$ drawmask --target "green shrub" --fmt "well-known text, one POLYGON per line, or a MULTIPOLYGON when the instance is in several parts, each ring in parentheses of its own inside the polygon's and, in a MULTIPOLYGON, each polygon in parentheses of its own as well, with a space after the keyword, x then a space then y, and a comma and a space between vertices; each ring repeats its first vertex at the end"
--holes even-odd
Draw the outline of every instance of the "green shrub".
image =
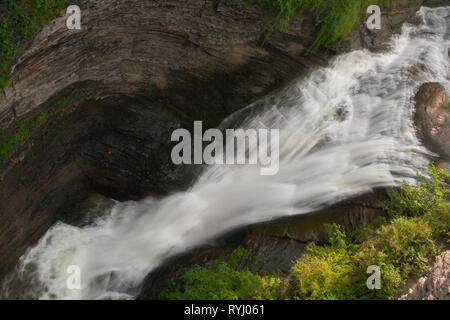
POLYGON ((212 266, 201 266, 197 265, 191 268, 184 270, 180 276, 176 279, 171 279, 167 287, 160 295, 159 299, 182 300, 227 300, 260 299, 276 299, 280 298, 280 288, 281 280, 276 277, 258 275, 247 270, 236 270, 237 266, 243 254, 245 253, 245 249, 238 249, 227 259, 217 259, 212 266))
POLYGON ((382 226, 386 224, 388 222, 386 218, 382 216, 375 219, 370 223, 366 225, 363 225, 358 228, 352 232, 350 233, 348 237, 351 242, 358 245, 372 238, 376 235, 376 231, 382 226))
POLYGON ((355 256, 359 265, 365 270, 368 266, 377 264, 390 265, 395 266, 398 270, 402 278, 406 278, 411 275, 421 275, 428 266, 428 257, 436 253, 434 242, 432 236, 432 231, 427 222, 420 218, 413 218, 400 217, 393 219, 391 223, 383 226, 378 230, 376 236, 372 239, 363 243, 355 256))
POLYGON ((432 231, 427 222, 420 218, 413 218, 399 217, 393 220, 391 224, 383 226, 378 230, 377 235, 373 240, 366 243, 373 246, 379 251, 387 253, 387 261, 393 265, 399 268, 402 276, 406 277, 413 274, 417 275, 421 275, 428 266, 428 257, 436 253, 434 242, 432 236, 432 231))
POLYGON ((342 226, 335 224, 324 225, 329 229, 329 244, 324 246, 319 246, 312 244, 307 247, 307 253, 295 261, 290 271, 288 297, 292 299, 313 300, 345 299, 352 295, 351 291, 351 266, 350 259, 354 249, 349 240, 342 226))
POLYGON ((352 257, 353 261, 353 267, 355 275, 355 281, 353 285, 354 295, 359 299, 389 299, 395 296, 400 286, 404 283, 404 279, 401 274, 399 269, 389 262, 389 257, 387 253, 378 250, 372 246, 366 246, 361 249, 352 257), (374 265, 380 267, 380 289, 368 290, 367 285, 368 274, 367 273, 368 267, 374 265))
POLYGON ((383 226, 376 232, 376 236, 362 244, 352 258, 353 259, 354 269, 360 280, 355 285, 355 292, 358 297, 363 299, 374 298, 381 298, 386 299, 394 297, 400 287, 409 276, 414 275, 420 276, 429 267, 428 258, 436 253, 435 245, 432 237, 432 231, 427 222, 420 218, 415 218, 397 217, 390 223, 383 226), (371 291, 367 290, 366 283, 367 276, 366 272, 367 268, 372 265, 380 266, 381 274, 381 289, 371 291))
POLYGON ((433 230, 434 236, 442 236, 448 234, 450 227, 450 210, 449 203, 446 199, 446 196, 449 192, 446 181, 450 176, 449 172, 435 167, 431 163, 428 168, 428 178, 418 172, 419 180, 418 185, 411 185, 405 182, 403 186, 398 190, 392 189, 387 190, 388 199, 380 204, 380 207, 388 213, 391 217, 406 216, 421 216, 429 223, 433 230))
POLYGON ((433 211, 439 210, 446 202, 445 197, 449 192, 446 186, 446 179, 450 178, 450 174, 444 170, 439 169, 432 165, 429 165, 428 172, 430 177, 426 178, 423 174, 418 173, 419 179, 418 185, 412 185, 406 182, 401 186, 399 190, 391 189, 387 190, 388 200, 381 203, 381 208, 386 211, 392 217, 404 215, 413 216, 421 216, 433 211))
POLYGON ((296 261, 290 271, 291 275, 289 283, 289 297, 293 299, 312 300, 327 299, 346 299, 351 293, 351 276, 350 253, 345 249, 337 249, 330 246, 321 247, 311 246, 306 254, 296 261))
POLYGON ((292 299, 313 300, 331 300, 350 299, 355 298, 353 286, 353 278, 351 258, 355 248, 345 232, 343 227, 336 224, 325 225, 329 230, 329 244, 324 246, 319 246, 312 244, 307 247, 307 253, 295 261, 290 271, 288 297, 292 299))
POLYGON ((375 232, 375 236, 358 244, 352 242, 350 237, 346 236, 341 227, 335 226, 335 230, 327 246, 318 246, 312 245, 308 247, 308 252, 296 261, 291 270, 288 297, 295 299, 348 299, 393 298, 402 284, 410 275, 421 275, 428 266, 428 258, 436 253, 431 229, 427 222, 419 218, 413 218, 399 217, 383 225, 375 232), (381 268, 381 290, 368 290, 366 282, 368 277, 367 268, 373 264, 381 268))

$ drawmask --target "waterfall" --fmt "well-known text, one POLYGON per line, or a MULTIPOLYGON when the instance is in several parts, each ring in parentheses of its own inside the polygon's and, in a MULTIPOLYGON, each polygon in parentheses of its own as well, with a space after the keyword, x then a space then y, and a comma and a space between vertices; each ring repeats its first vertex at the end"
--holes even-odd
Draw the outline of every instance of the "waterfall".
MULTIPOLYGON (((433 9, 423 8, 417 14, 424 20, 420 26, 404 25, 401 35, 392 37, 389 51, 384 53, 372 53, 368 51, 356 51, 336 57, 327 67, 315 70, 309 75, 235 113, 223 122, 222 128, 234 127, 247 128, 280 128, 280 154, 278 175, 261 176, 257 166, 243 165, 219 165, 206 167, 189 190, 158 199, 149 198, 136 202, 118 203, 94 223, 84 227, 77 227, 59 222, 49 229, 36 246, 28 250, 19 261, 18 276, 27 279, 27 291, 30 297, 45 299, 134 299, 145 276, 169 257, 206 243, 223 234, 239 227, 283 217, 316 211, 344 199, 370 191, 375 188, 399 185, 404 180, 414 181, 417 170, 422 170, 432 154, 423 147, 415 135, 413 126, 414 94, 423 82, 438 81, 450 90, 448 24, 450 7, 433 9), (81 271, 81 290, 67 289, 67 268, 72 265, 79 266, 81 271)), ((7 295, 11 281, 5 281, 2 294, 7 295)))

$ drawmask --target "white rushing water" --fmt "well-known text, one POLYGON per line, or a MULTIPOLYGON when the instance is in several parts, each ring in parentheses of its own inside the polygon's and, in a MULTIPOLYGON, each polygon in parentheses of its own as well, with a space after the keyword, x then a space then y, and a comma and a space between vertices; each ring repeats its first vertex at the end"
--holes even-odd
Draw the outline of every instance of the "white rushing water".
POLYGON ((338 57, 327 67, 314 71, 309 77, 295 82, 287 88, 251 105, 226 120, 223 126, 240 121, 240 126, 247 128, 280 128, 280 171, 275 176, 260 176, 257 166, 222 166, 208 167, 188 191, 172 195, 160 200, 150 198, 137 202, 119 203, 100 220, 89 226, 80 228, 61 223, 54 225, 34 248, 30 249, 20 260, 21 275, 31 279, 28 290, 32 297, 64 299, 133 298, 139 285, 147 274, 168 257, 205 243, 235 228, 281 217, 315 211, 338 201, 376 188, 397 185, 404 179, 414 178, 416 169, 423 169, 430 153, 423 148, 414 133, 412 118, 414 110, 413 96, 421 83, 438 80, 449 89, 448 24, 450 7, 433 9, 422 8, 419 13, 425 23, 420 26, 404 26, 402 34, 393 38, 391 51, 377 55, 366 51, 355 51, 338 57), (71 265, 78 265, 81 270, 81 290, 71 290, 66 287, 67 269, 71 265))

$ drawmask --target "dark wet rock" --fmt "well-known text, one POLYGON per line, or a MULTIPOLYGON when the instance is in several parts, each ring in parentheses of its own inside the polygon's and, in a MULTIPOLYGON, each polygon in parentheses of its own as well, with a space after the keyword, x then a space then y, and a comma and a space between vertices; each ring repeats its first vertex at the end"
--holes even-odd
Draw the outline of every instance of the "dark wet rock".
POLYGON ((110 198, 104 197, 102 194, 92 193, 83 201, 75 205, 71 208, 64 208, 56 214, 56 219, 64 223, 79 227, 83 227, 89 225, 98 221, 108 215, 117 203, 118 202, 110 198))

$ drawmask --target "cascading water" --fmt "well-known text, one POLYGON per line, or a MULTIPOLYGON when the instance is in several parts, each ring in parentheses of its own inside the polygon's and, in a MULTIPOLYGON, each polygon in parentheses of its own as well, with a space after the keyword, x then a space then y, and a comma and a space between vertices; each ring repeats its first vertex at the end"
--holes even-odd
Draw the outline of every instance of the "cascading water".
MULTIPOLYGON (((80 228, 61 223, 54 225, 34 248, 30 249, 21 259, 17 276, 27 278, 27 296, 36 298, 75 299, 133 298, 145 276, 168 257, 205 243, 226 232, 238 227, 286 216, 314 211, 346 198, 369 191, 377 187, 397 186, 403 179, 414 179, 416 169, 423 169, 430 153, 422 147, 415 136, 412 122, 414 94, 420 84, 431 81, 441 82, 448 90, 450 85, 448 49, 450 41, 447 29, 450 7, 433 9, 423 8, 417 13, 424 19, 421 26, 404 26, 402 34, 393 38, 390 51, 381 55, 359 50, 343 55, 334 60, 329 67, 317 70, 307 78, 293 83, 288 88, 253 104, 233 115, 222 124, 224 128, 232 124, 245 128, 280 128, 280 155, 279 174, 272 176, 261 176, 256 166, 219 166, 208 167, 189 190, 160 200, 150 198, 137 202, 117 203, 113 209, 92 225, 80 228), (66 287, 67 267, 75 264, 81 268, 81 290, 71 290, 66 287)), ((2 295, 7 296, 11 282, 5 281, 2 295)))

